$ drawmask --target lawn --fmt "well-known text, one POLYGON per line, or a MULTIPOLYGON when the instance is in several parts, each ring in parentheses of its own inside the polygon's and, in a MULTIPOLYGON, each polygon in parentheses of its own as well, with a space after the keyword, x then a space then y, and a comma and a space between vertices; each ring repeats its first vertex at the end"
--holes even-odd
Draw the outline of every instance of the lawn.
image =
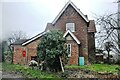
POLYGON ((31 68, 19 65, 10 64, 6 63, 3 63, 2 65, 3 71, 12 72, 18 72, 23 74, 23 77, 30 78, 28 77, 33 78, 57 78, 57 76, 55 74, 41 71, 36 69, 32 70, 31 68))
MULTIPOLYGON (((2 69, 3 71, 14 72, 22 73, 23 77, 28 78, 43 78, 47 79, 45 78, 51 79, 49 78, 57 80, 56 79, 57 77, 58 80, 62 80, 59 78, 58 79, 57 73, 46 72, 35 69, 33 70, 30 68, 26 66, 17 65, 5 63, 2 63, 2 69)), ((120 66, 116 65, 112 65, 102 64, 92 64, 92 65, 78 66, 73 65, 69 66, 65 66, 65 69, 69 68, 70 70, 70 68, 75 69, 82 69, 89 70, 97 72, 102 72, 109 73, 118 74, 118 70, 115 68, 119 68, 120 70, 120 66)), ((1 66, 1 62, 0 64, 1 66)))
POLYGON ((102 64, 92 64, 92 65, 78 66, 70 65, 72 66, 65 66, 65 68, 73 68, 71 69, 75 68, 76 70, 76 68, 81 69, 85 69, 98 72, 102 72, 109 73, 118 74, 118 72, 117 68, 120 68, 120 66, 116 65, 112 65, 102 64))

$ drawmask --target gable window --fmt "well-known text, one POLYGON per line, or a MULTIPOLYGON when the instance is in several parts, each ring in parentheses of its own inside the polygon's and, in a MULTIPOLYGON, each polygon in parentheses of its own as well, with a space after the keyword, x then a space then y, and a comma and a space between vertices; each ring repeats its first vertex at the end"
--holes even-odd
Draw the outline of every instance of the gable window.
POLYGON ((68 57, 71 57, 71 44, 67 44, 67 49, 68 57))
POLYGON ((72 32, 75 32, 75 24, 73 23, 66 23, 66 31, 69 30, 72 32))

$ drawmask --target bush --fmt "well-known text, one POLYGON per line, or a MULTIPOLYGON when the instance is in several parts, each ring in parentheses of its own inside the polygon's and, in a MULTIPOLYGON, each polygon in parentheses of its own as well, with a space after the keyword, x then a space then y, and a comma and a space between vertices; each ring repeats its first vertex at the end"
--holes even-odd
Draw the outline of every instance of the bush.
POLYGON ((67 60, 68 55, 67 57, 67 55, 65 43, 66 41, 64 37, 63 38, 63 33, 59 31, 52 31, 47 33, 43 36, 42 36, 40 44, 38 46, 37 50, 39 62, 45 61, 43 62, 45 62, 47 67, 52 71, 61 71, 60 58, 60 56, 63 60, 61 61, 63 61, 63 65, 65 65, 67 60))

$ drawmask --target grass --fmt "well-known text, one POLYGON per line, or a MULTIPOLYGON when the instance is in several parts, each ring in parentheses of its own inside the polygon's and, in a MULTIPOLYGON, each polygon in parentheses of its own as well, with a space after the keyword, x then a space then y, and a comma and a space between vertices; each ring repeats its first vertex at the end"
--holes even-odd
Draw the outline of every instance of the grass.
MULTIPOLYGON (((24 75, 23 76, 23 77, 28 78, 45 78, 45 80, 47 79, 51 79, 51 80, 55 79, 56 80, 57 77, 58 80, 62 80, 55 74, 57 73, 44 72, 36 69, 32 70, 31 68, 19 65, 10 64, 6 63, 0 63, 0 67, 2 64, 2 69, 3 71, 14 72, 18 72, 24 75)), ((75 69, 73 68, 78 69, 85 69, 97 72, 102 72, 109 73, 118 74, 118 70, 115 68, 119 68, 120 70, 120 66, 116 65, 112 65, 102 64, 92 64, 92 65, 78 66, 73 65, 69 66, 65 66, 65 68, 70 68, 75 69)))
POLYGON ((46 72, 42 72, 42 71, 36 69, 32 70, 31 68, 19 65, 10 64, 6 63, 3 63, 2 65, 3 71, 14 72, 18 72, 23 74, 23 77, 30 78, 28 77, 33 78, 57 78, 55 74, 46 72))
POLYGON ((116 65, 112 65, 102 64, 92 64, 92 65, 78 66, 70 65, 72 66, 65 66, 65 68, 76 68, 85 69, 98 72, 102 72, 109 73, 118 74, 118 70, 115 68, 120 68, 120 66, 116 65))

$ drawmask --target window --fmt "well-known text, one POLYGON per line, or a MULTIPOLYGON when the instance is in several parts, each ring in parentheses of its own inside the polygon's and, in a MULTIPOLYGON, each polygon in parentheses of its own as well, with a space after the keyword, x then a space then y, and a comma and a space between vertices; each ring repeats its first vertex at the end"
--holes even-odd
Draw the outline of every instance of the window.
POLYGON ((33 60, 37 61, 37 56, 31 56, 31 60, 33 60))
POLYGON ((67 49, 68 57, 71 57, 71 44, 67 44, 67 49))
POLYGON ((75 24, 73 23, 66 23, 66 30, 70 30, 71 32, 75 32, 75 24))

